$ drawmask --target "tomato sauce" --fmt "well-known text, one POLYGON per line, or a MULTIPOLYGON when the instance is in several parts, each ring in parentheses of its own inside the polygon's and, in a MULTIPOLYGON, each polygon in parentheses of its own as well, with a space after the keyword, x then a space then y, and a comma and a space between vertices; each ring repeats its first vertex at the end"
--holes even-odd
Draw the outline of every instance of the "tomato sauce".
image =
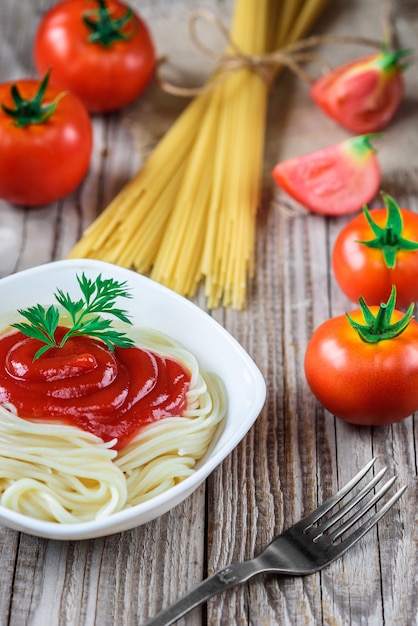
MULTIPOLYGON (((190 374, 177 361, 137 347, 108 349, 104 343, 89 336, 77 336, 69 338, 62 348, 51 348, 34 362, 33 356, 43 343, 18 332, 0 337, 0 404, 10 403, 15 406, 18 414, 21 418, 56 422, 73 425, 96 435, 106 442, 117 437, 116 449, 122 449, 143 426, 166 416, 181 415, 187 404, 186 394, 190 384, 190 374)), ((64 334, 66 329, 59 327, 56 332, 57 342, 64 334)))

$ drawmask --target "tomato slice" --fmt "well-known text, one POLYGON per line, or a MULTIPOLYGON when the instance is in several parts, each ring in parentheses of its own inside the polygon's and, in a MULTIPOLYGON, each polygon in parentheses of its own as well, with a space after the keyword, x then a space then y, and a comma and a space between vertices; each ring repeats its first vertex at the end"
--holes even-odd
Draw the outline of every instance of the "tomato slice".
POLYGON ((355 137, 334 145, 278 163, 274 168, 272 174, 278 185, 292 197, 310 211, 325 215, 335 215, 351 213, 358 210, 373 199, 379 190, 381 179, 381 170, 374 150, 369 140, 377 135, 364 135, 355 137))

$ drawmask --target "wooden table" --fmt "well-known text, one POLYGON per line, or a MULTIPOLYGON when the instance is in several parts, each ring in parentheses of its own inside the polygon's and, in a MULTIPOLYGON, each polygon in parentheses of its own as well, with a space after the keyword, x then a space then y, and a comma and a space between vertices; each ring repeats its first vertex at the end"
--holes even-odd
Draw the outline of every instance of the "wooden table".
MULTIPOLYGON (((122 534, 77 542, 48 541, 0 527, 0 626, 137 626, 203 578, 230 562, 252 557, 272 538, 344 483, 373 455, 386 457, 400 484, 407 483, 410 489, 393 511, 348 554, 318 574, 303 578, 265 575, 211 600, 179 623, 190 625, 298 625, 305 624, 411 625, 418 623, 417 581, 418 563, 417 536, 418 518, 416 420, 413 416, 396 425, 376 428, 350 426, 328 414, 310 394, 303 373, 303 359, 308 338, 321 321, 352 308, 335 284, 330 269, 330 252, 337 233, 349 218, 326 218, 295 213, 295 205, 272 185, 270 172, 276 161, 343 140, 349 134, 320 113, 311 103, 306 85, 284 72, 271 94, 264 165, 264 192, 258 220, 256 275, 244 311, 217 309, 211 314, 236 337, 260 367, 268 384, 265 408, 244 440, 196 493, 176 508, 155 521, 122 534)), ((165 95, 154 85, 137 103, 121 113, 94 118, 94 152, 90 172, 78 191, 61 201, 38 209, 19 208, 0 201, 0 276, 65 257, 85 229, 139 168, 144 158, 187 103, 183 99, 165 95)), ((416 64, 406 72, 407 92, 400 114, 376 144, 383 171, 382 187, 401 203, 418 212, 418 72, 416 64)), ((228 22, 233 1, 211 0, 136 0, 132 2, 150 25, 159 53, 166 54, 177 67, 176 78, 200 82, 208 71, 208 60, 193 51, 187 32, 187 18, 196 6, 207 7, 228 22)), ((0 80, 8 80, 35 75, 30 46, 40 18, 53 0, 0 0, 0 80)), ((317 31, 381 37, 381 3, 377 0, 335 0, 317 26, 317 31)), ((396 30, 401 46, 416 46, 418 27, 418 7, 414 0, 397 2, 396 30)), ((367 52, 359 49, 335 45, 330 53, 333 65, 367 52)), ((200 293, 195 301, 205 309, 205 301, 200 293)))

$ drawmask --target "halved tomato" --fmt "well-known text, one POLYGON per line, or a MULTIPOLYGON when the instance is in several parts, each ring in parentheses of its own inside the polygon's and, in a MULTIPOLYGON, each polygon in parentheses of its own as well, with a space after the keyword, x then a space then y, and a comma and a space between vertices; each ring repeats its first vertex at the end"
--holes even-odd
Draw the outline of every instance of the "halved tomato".
POLYGON ((355 133, 366 133, 375 132, 386 127, 392 119, 399 107, 403 97, 404 89, 403 71, 407 66, 400 60, 412 52, 406 49, 393 52, 385 51, 355 60, 335 68, 313 83, 311 87, 311 96, 315 103, 329 116, 346 128, 355 133))

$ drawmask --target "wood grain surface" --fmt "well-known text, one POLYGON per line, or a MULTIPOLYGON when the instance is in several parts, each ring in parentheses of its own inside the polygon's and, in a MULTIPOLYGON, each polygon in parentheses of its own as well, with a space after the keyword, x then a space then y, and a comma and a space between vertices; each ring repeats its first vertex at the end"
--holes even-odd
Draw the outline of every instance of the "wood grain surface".
MULTIPOLYGON (((330 270, 330 255, 336 235, 349 218, 325 218, 304 213, 272 184, 270 172, 277 161, 340 141, 350 135, 313 107, 306 84, 285 71, 271 91, 263 173, 263 197, 258 216, 256 246, 256 273, 244 311, 219 308, 210 313, 243 345, 261 369, 267 384, 267 402, 255 425, 239 446, 191 497, 163 517, 133 530, 105 538, 75 542, 48 541, 0 527, 0 626, 137 626, 220 567, 256 555, 267 542, 343 484, 373 455, 380 456, 409 488, 402 500, 354 549, 320 573, 301 578, 264 575, 213 599, 178 622, 182 625, 239 626, 363 625, 410 626, 418 623, 417 580, 417 449, 416 416, 395 425, 377 428, 349 426, 329 414, 312 398, 303 375, 303 356, 311 333, 324 319, 353 308, 336 286, 330 270)), ((12 206, 0 200, 0 277, 66 256, 81 234, 139 168, 149 152, 186 105, 185 99, 166 95, 154 84, 140 100, 120 113, 94 117, 94 152, 89 173, 77 191, 60 202, 36 209, 12 206)), ((135 0, 131 2, 149 23, 160 56, 168 56, 167 76, 184 84, 201 84, 211 68, 211 61, 195 51, 188 36, 187 21, 192 10, 204 6, 229 23, 233 0, 135 0)), ((376 143, 383 172, 382 188, 396 197, 399 203, 418 212, 418 71, 415 63, 406 72, 406 97, 396 118, 376 143)), ((50 0, 0 0, 0 81, 35 75, 31 52, 33 37, 42 15, 54 2, 50 0)), ((314 32, 382 37, 384 3, 379 0, 333 0, 314 32)), ((403 0, 396 3, 395 35, 401 47, 416 47, 418 31, 418 6, 416 0, 403 0)), ((333 45, 320 51, 334 65, 367 52, 359 47, 333 45)), ((194 299, 204 309, 206 305, 201 292, 194 299)), ((211 34, 218 46, 218 34, 211 34)))

